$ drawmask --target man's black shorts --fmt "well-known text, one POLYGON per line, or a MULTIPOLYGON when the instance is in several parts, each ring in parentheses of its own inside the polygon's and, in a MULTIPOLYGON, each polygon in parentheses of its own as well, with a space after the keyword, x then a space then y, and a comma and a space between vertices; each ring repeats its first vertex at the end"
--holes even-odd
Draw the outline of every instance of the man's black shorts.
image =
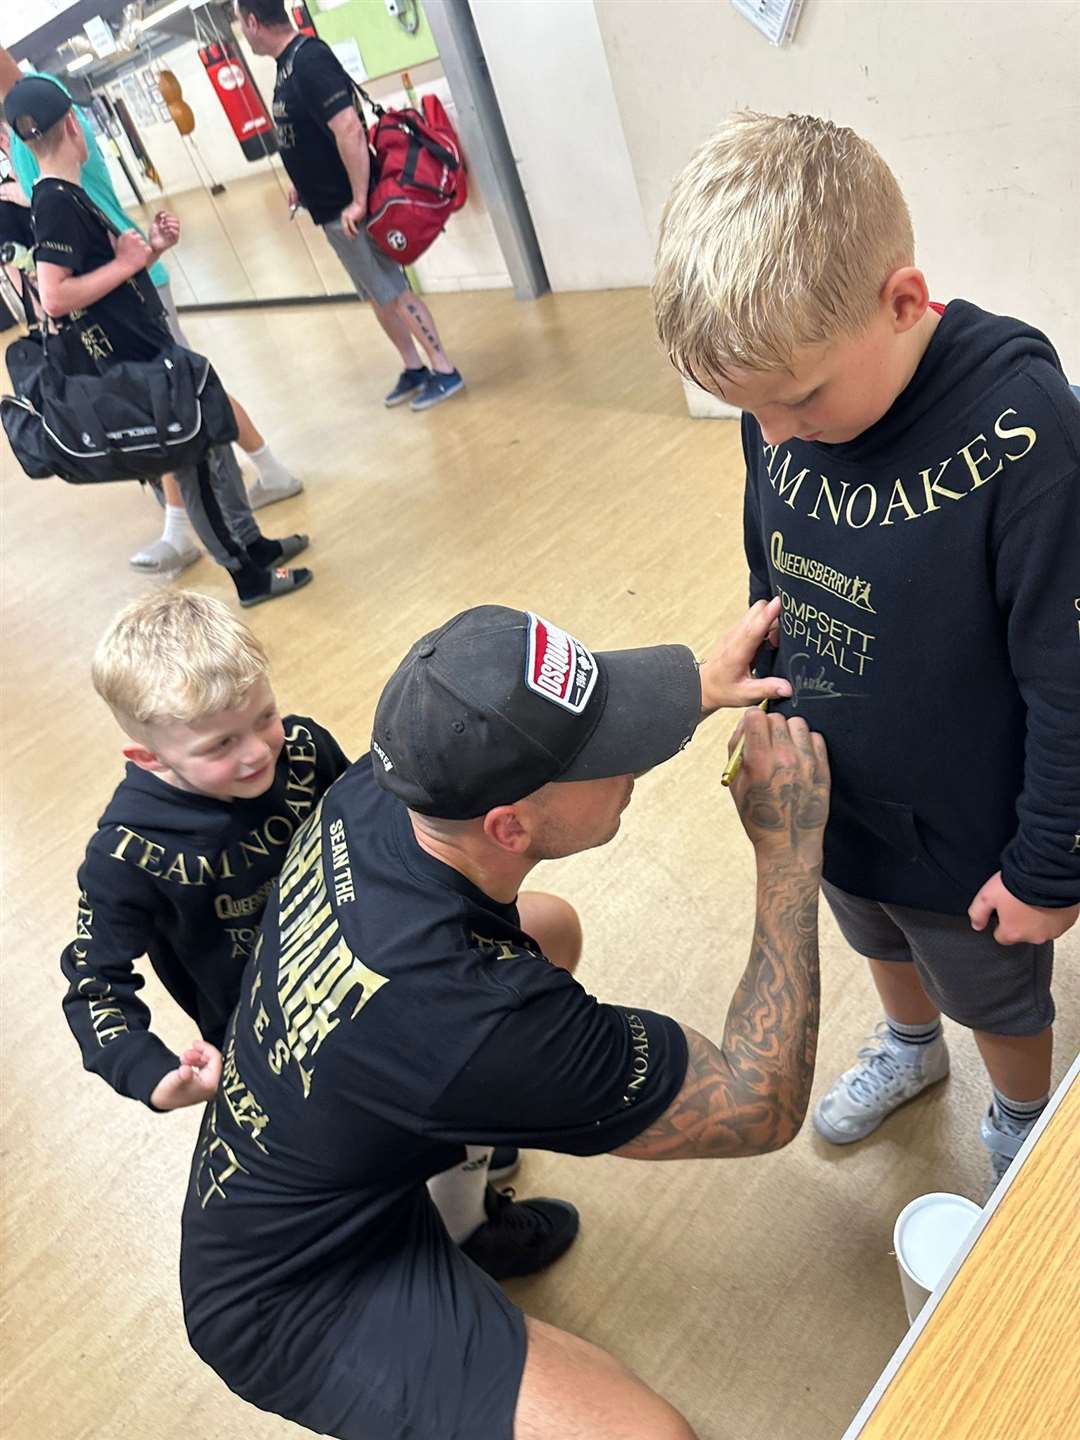
POLYGON ((319 1277, 223 1311, 212 1325, 188 1327, 193 1347, 237 1394, 254 1405, 339 1440, 510 1440, 526 1351, 525 1317, 500 1288, 451 1242, 433 1207, 420 1239, 366 1269, 355 1290, 342 1294, 337 1277, 319 1277), (257 1344, 236 1344, 245 1331, 257 1344))

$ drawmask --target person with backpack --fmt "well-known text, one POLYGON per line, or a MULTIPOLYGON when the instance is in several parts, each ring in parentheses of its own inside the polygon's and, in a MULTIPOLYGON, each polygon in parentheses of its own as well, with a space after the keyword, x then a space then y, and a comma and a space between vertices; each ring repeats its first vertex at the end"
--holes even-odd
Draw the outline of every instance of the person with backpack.
MULTIPOLYGON (((146 269, 179 239, 179 221, 164 210, 158 213, 146 239, 135 229, 116 231, 78 182, 88 149, 68 93, 44 77, 25 77, 11 89, 5 101, 5 117, 13 132, 32 147, 42 172, 33 189, 32 214, 39 293, 44 314, 57 323, 65 373, 107 375, 113 365, 150 360, 175 351, 165 311, 146 269)), ((285 569, 286 563, 307 548, 308 536, 296 534, 273 540, 263 536, 252 514, 232 447, 222 444, 210 449, 207 466, 185 465, 176 473, 185 507, 198 536, 214 559, 230 573, 241 606, 249 607, 300 589, 314 577, 308 568, 285 569)))
MULTIPOLYGON (((179 487, 173 475, 167 473, 150 487, 165 513, 162 534, 130 557, 130 566, 139 573, 155 575, 176 575, 200 559, 202 551, 185 510, 179 487)), ((276 455, 246 409, 235 396, 229 396, 238 426, 237 443, 255 467, 256 477, 247 494, 253 511, 301 493, 303 484, 276 455)), ((105 217, 121 231, 138 228, 120 204, 108 166, 88 120, 76 105, 74 111, 89 152, 80 172, 79 183, 105 217)), ((10 136, 10 162, 15 182, 3 198, 28 205, 41 170, 31 148, 15 135, 10 136)), ((193 349, 181 326, 168 271, 159 257, 147 269, 163 307, 170 332, 177 343, 193 349)), ((0 47, 0 101, 24 75, 7 51, 0 47)), ((34 70, 31 75, 46 79, 72 98, 65 84, 55 76, 34 70)))
POLYGON ((316 38, 299 33, 291 23, 283 0, 236 0, 236 13, 245 38, 255 53, 276 59, 277 75, 272 108, 282 160, 292 183, 290 206, 303 205, 324 233, 360 295, 370 301, 377 320, 401 356, 404 368, 384 402, 390 408, 409 401, 411 410, 426 410, 460 392, 466 383, 446 355, 428 306, 412 291, 403 269, 374 246, 365 230, 371 163, 367 132, 359 110, 353 82, 329 46, 316 38))

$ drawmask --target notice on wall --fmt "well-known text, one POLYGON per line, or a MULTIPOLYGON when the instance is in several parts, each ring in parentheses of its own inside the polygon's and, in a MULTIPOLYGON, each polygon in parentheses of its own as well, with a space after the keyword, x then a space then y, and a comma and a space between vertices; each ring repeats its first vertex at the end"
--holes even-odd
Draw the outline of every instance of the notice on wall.
POLYGON ((84 32, 94 48, 99 58, 106 58, 116 53, 117 47, 111 28, 100 15, 87 20, 83 26, 84 32))
POLYGON ((347 38, 332 44, 331 48, 348 74, 357 84, 361 84, 368 78, 368 74, 355 39, 347 38))
POLYGON ((792 41, 804 0, 730 0, 735 9, 749 20, 776 46, 781 46, 792 41))

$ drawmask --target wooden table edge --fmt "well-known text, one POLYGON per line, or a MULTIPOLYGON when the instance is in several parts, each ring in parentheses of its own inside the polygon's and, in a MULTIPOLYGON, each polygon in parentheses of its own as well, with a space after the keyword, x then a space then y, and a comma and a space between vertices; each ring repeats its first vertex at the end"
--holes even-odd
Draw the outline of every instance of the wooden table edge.
POLYGON ((841 1440, 857 1440, 928 1323, 945 1293, 988 1225, 1028 1157, 1074 1083, 1080 1076, 1080 1053, 1078 1053, 1000 1184, 996 1188, 977 1222, 916 1319, 908 1330, 841 1440))

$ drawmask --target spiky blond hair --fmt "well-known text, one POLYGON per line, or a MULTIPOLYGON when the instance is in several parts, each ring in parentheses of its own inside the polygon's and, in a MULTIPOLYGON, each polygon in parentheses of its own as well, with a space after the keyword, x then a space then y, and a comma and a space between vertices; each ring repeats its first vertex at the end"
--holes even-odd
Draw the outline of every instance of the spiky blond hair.
POLYGON ((733 369, 767 371, 788 368, 795 350, 861 331, 873 316, 883 283, 895 269, 914 262, 914 240, 910 216, 896 179, 873 146, 850 130, 817 117, 740 112, 730 117, 716 135, 702 145, 676 180, 662 218, 653 294, 659 336, 677 370, 692 379, 722 378, 733 369))

